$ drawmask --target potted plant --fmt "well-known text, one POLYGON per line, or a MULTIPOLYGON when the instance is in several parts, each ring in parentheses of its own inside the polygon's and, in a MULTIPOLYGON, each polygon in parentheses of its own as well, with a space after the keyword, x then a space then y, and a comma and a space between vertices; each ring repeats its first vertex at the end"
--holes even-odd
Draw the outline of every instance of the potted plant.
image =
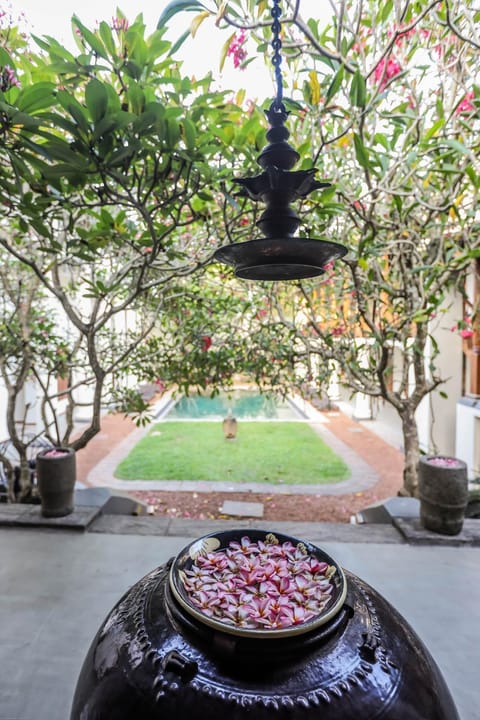
POLYGON ((72 448, 56 447, 43 450, 37 455, 36 464, 37 485, 41 501, 41 512, 44 517, 61 517, 72 513, 74 508, 73 500, 76 477, 76 461, 75 452, 72 448))
POLYGON ((427 455, 420 458, 418 471, 421 523, 425 528, 441 534, 450 535, 456 535, 461 532, 468 500, 468 480, 466 463, 457 458, 439 455, 427 455))

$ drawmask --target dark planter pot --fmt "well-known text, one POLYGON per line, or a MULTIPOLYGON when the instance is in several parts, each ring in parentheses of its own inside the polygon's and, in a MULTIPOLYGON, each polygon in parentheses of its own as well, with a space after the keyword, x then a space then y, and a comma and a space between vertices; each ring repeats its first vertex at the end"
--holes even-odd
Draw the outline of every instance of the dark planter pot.
POLYGON ((56 450, 62 451, 62 455, 55 457, 46 456, 52 449, 45 450, 38 454, 36 460, 36 470, 38 490, 41 498, 41 512, 44 517, 60 517, 65 516, 73 512, 74 506, 73 500, 76 477, 76 462, 75 451, 70 448, 56 448, 56 450))
POLYGON ((422 524, 426 529, 445 535, 456 535, 461 532, 468 500, 468 489, 467 466, 463 461, 453 458, 438 456, 425 456, 420 458, 418 469, 420 508, 420 516, 422 524), (431 462, 439 458, 452 462, 452 466, 442 466, 431 462))
MULTIPOLYGON (((339 589, 345 582, 346 594, 344 600, 340 597, 337 610, 325 623, 301 633, 278 638, 239 636, 219 630, 193 616, 177 600, 172 582, 189 551, 188 546, 172 561, 150 573, 128 591, 108 616, 92 643, 79 677, 73 702, 71 720, 247 720, 430 720, 459 720, 453 700, 438 668, 424 645, 405 620, 378 592, 351 573, 345 572, 339 580, 339 589)), ((249 531, 248 536, 255 539, 258 531, 249 531)), ((313 546, 305 543, 309 552, 313 546)))

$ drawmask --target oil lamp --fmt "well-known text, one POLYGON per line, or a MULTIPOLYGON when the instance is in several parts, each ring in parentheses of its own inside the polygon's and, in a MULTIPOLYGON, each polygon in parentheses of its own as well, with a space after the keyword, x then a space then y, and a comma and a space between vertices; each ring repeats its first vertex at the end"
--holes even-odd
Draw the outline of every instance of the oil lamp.
POLYGON ((288 142, 289 132, 285 125, 289 113, 283 103, 281 64, 281 29, 279 0, 273 0, 272 13, 273 22, 271 27, 273 36, 272 47, 274 51, 272 62, 275 72, 277 91, 276 96, 266 114, 270 127, 266 136, 269 143, 263 150, 257 160, 263 172, 253 177, 239 178, 233 181, 240 186, 238 195, 266 203, 266 208, 256 224, 264 236, 246 242, 230 244, 220 248, 213 254, 216 260, 233 266, 236 276, 244 279, 257 280, 294 280, 322 275, 325 265, 346 254, 347 248, 340 244, 321 239, 295 236, 300 224, 300 219, 291 205, 293 201, 307 197, 312 191, 331 186, 315 179, 316 169, 293 171, 292 169, 300 158, 299 154, 288 142))

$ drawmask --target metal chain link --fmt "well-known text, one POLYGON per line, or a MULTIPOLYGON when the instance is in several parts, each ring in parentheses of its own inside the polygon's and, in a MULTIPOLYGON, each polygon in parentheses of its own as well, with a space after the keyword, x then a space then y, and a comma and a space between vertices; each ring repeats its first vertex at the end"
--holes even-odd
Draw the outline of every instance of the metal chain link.
POLYGON ((273 4, 271 14, 273 21, 271 27, 273 38, 271 45, 274 51, 272 58, 272 64, 274 68, 275 77, 277 88, 277 94, 275 100, 275 106, 279 111, 282 107, 283 89, 281 68, 282 58, 280 52, 282 47, 282 43, 280 38, 281 24, 279 19, 282 13, 280 6, 280 0, 273 0, 273 4))

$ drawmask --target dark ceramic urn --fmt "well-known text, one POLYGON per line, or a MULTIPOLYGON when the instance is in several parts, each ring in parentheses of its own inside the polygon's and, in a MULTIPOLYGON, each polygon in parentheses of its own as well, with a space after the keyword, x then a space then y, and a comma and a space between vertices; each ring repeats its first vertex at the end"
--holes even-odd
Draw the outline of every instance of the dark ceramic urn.
POLYGON ((41 512, 44 517, 60 517, 72 514, 74 507, 74 491, 76 479, 76 458, 75 451, 71 448, 49 448, 37 454, 36 463, 36 471, 37 483, 41 501, 41 512))
MULTIPOLYGON (((459 720, 452 698, 437 666, 422 642, 403 618, 378 592, 357 577, 338 568, 335 611, 325 614, 325 621, 293 629, 292 633, 262 637, 261 631, 245 635, 229 628, 224 633, 190 613, 187 605, 179 601, 172 579, 185 555, 185 550, 175 560, 153 571, 128 591, 109 615, 92 643, 81 672, 74 697, 71 720, 295 720, 459 720)), ((301 543, 309 552, 323 553, 319 549, 306 543, 301 543)), ((261 531, 249 531, 248 536, 261 537, 261 531)), ((281 541, 287 536, 274 533, 281 541)))

